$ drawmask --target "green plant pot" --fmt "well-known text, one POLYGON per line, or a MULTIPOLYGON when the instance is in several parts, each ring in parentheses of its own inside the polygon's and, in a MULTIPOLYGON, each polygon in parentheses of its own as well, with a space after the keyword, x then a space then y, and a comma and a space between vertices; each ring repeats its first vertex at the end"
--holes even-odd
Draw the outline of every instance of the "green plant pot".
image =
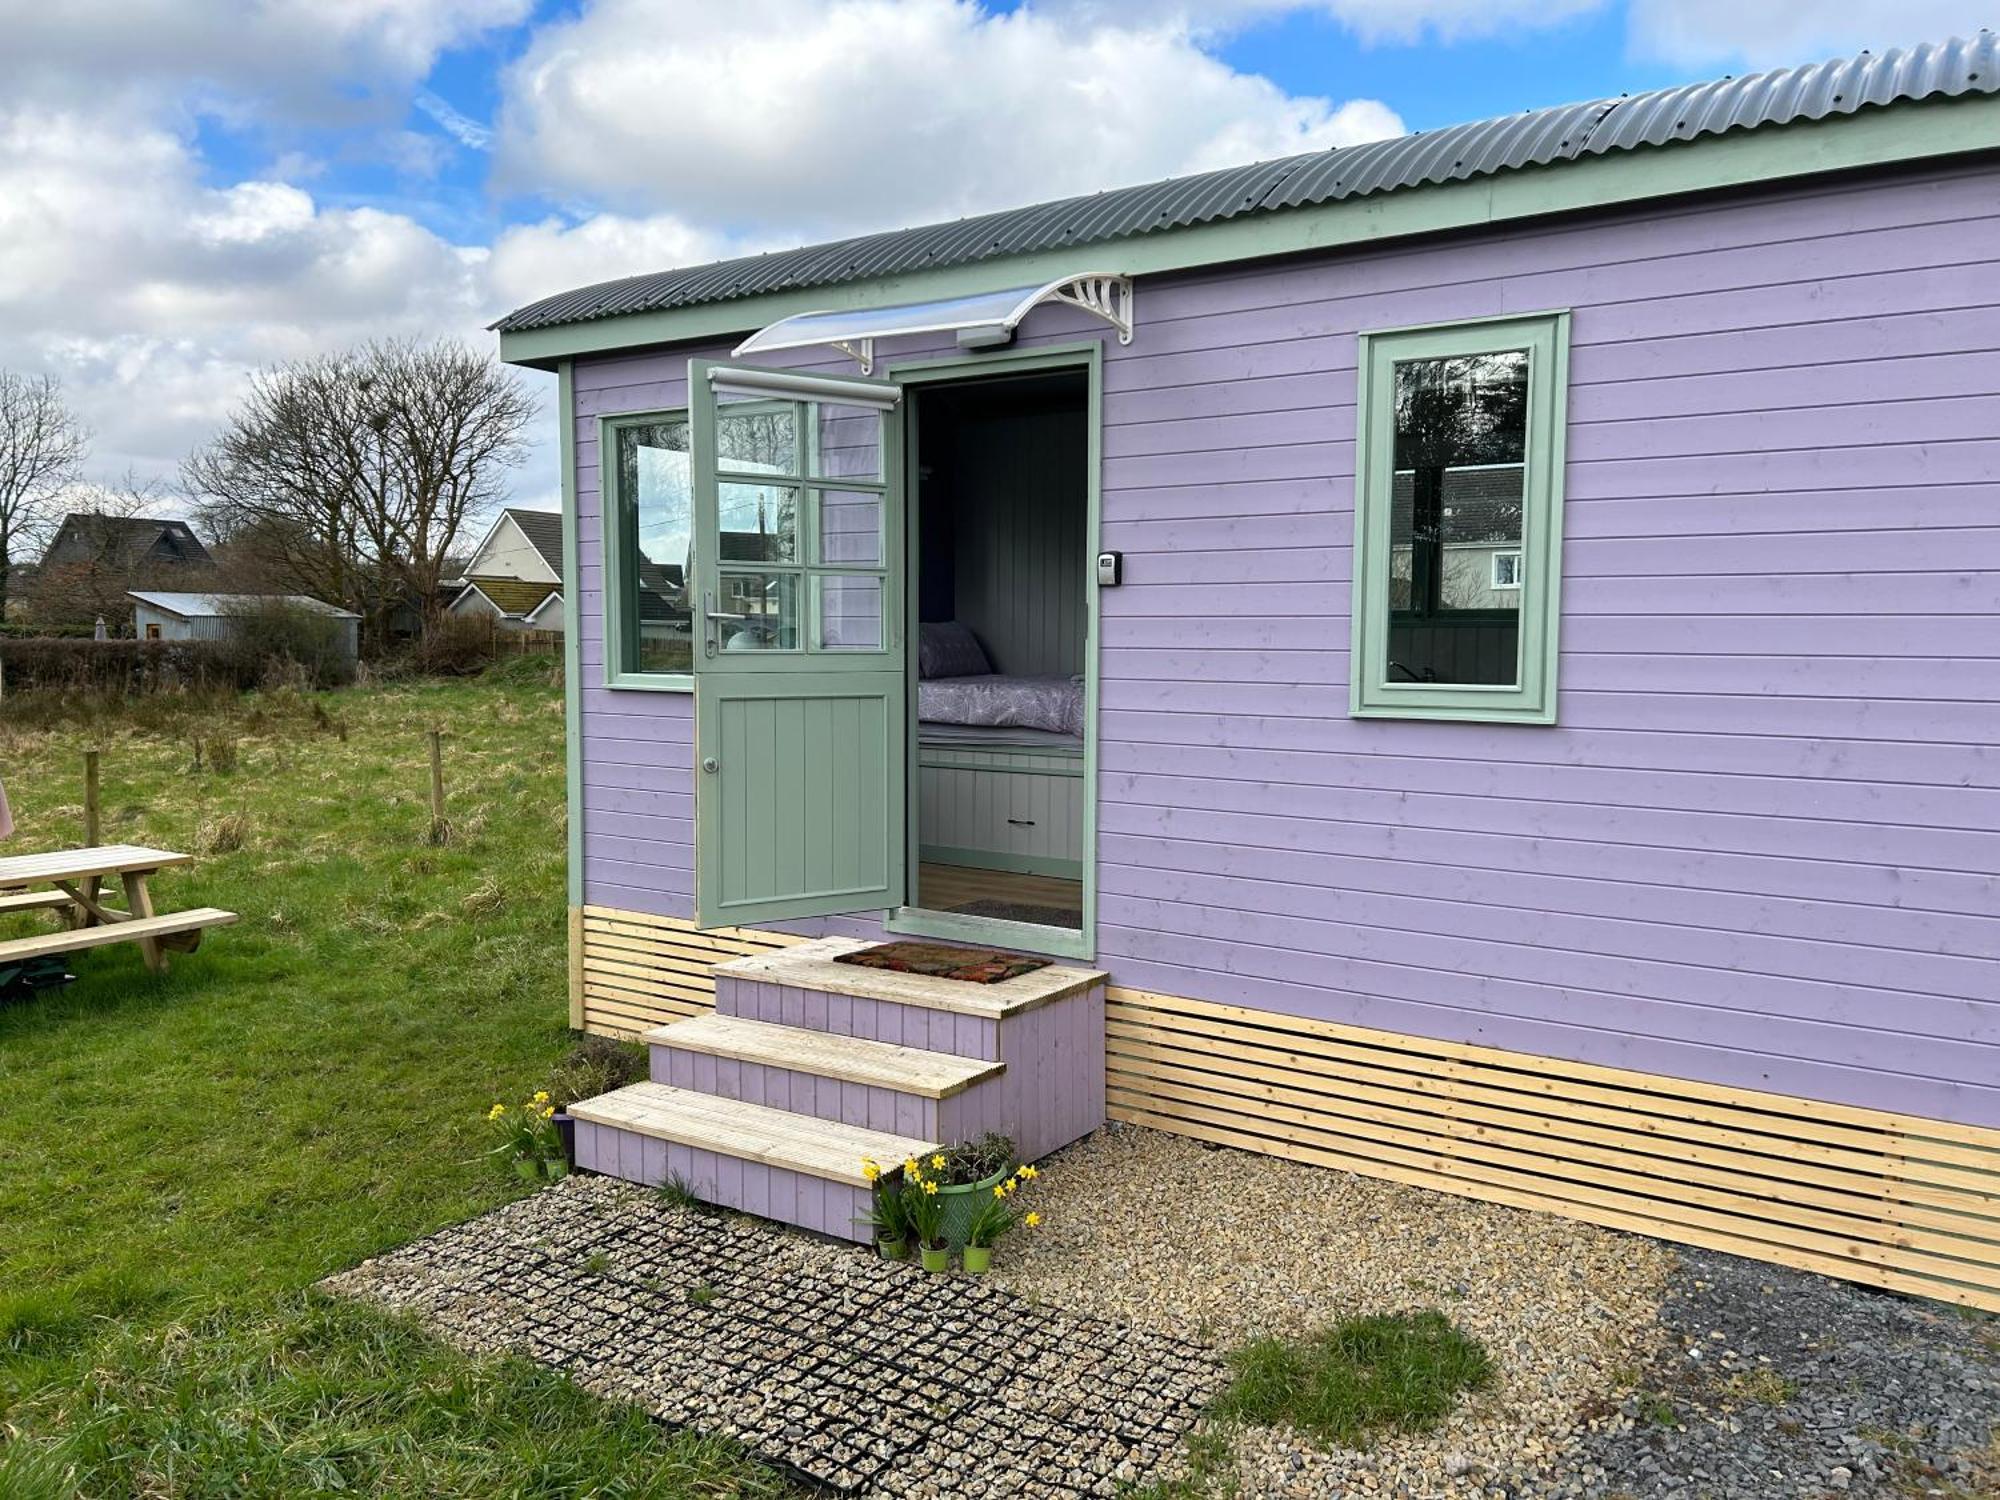
POLYGON ((973 1220, 985 1195, 990 1195, 993 1188, 1005 1182, 1013 1174, 1011 1168, 999 1171, 979 1183, 940 1187, 939 1196, 945 1200, 941 1231, 953 1250, 964 1248, 973 1220))
POLYGON ((876 1242, 881 1259, 893 1261, 906 1261, 909 1254, 909 1244, 906 1238, 898 1237, 893 1239, 879 1238, 876 1242))
POLYGON ((991 1246, 979 1246, 967 1245, 962 1252, 962 1265, 965 1272, 971 1275, 981 1275, 987 1272, 990 1266, 992 1250, 991 1246))
POLYGON ((921 1262, 925 1271, 934 1274, 941 1274, 950 1270, 951 1252, 949 1247, 933 1248, 925 1245, 920 1252, 921 1262))

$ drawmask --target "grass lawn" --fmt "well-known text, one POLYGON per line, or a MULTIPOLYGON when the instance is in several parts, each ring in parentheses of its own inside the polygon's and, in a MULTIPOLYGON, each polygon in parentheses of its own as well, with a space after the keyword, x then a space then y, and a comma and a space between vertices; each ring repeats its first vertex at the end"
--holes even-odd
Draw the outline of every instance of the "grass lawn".
MULTIPOLYGON (((161 909, 216 904, 243 916, 156 979, 126 945, 78 955, 68 989, 0 1010, 0 1495, 280 1496, 320 1491, 407 1496, 779 1495, 781 1483, 723 1444, 658 1429, 521 1362, 468 1361, 397 1321, 309 1293, 316 1277, 490 1207, 522 1190, 484 1157, 486 1107, 533 1090, 565 1048, 563 708, 544 665, 520 661, 494 679, 250 697, 216 709, 150 702, 90 721, 45 717, 21 700, 0 707, 0 765, 20 828, 5 853, 81 843, 82 750, 101 748, 105 839, 199 852, 199 864, 153 882, 161 909), (428 845, 426 728, 444 726, 451 842, 428 845)), ((0 936, 47 927, 23 916, 0 920, 0 936)))

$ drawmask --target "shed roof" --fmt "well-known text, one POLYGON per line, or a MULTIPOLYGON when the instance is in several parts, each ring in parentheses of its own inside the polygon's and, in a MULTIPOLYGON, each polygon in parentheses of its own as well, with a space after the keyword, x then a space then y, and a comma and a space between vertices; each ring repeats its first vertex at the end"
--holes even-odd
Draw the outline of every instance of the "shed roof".
POLYGON ((361 619, 359 614, 307 596, 297 595, 221 594, 180 592, 128 591, 128 597, 185 619, 225 617, 241 610, 267 604, 280 603, 314 613, 342 619, 361 619))
POLYGON ((845 283, 1075 246, 1095 245, 1158 232, 1685 142, 1937 98, 2000 93, 2000 48, 1992 31, 1974 37, 1864 53, 1856 57, 1531 111, 1468 124, 1060 200, 938 224, 600 283, 541 299, 507 314, 492 327, 506 334, 845 283))
POLYGON ((466 588, 478 590, 503 614, 510 616, 525 616, 532 613, 552 595, 560 592, 562 585, 500 577, 475 576, 468 579, 466 588))

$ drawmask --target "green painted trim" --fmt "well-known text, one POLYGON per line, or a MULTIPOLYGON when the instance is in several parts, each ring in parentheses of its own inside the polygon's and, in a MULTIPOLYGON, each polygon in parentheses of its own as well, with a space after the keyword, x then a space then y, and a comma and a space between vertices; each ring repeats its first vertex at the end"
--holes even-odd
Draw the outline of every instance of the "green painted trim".
MULTIPOLYGON (((636 623, 627 616, 629 585, 625 564, 625 539, 635 534, 636 520, 618 486, 616 455, 617 432, 624 427, 690 419, 687 408, 670 408, 653 411, 606 414, 597 418, 601 571, 602 575, 603 687, 624 691, 693 692, 693 673, 646 673, 630 667, 634 655, 636 623)), ((573 465, 566 469, 573 483, 573 465)))
POLYGON ((1260 213, 1233 220, 836 286, 817 287, 500 335, 501 358, 510 363, 546 366, 561 357, 747 333, 783 317, 807 311, 878 307, 1040 282, 1074 272, 1088 260, 1135 277, 1356 245, 1892 164, 1912 164, 2000 149, 2000 96, 1982 95, 1881 108, 1853 116, 1776 126, 1497 174, 1477 180, 1404 189, 1319 206, 1260 213))
POLYGON ((1356 717, 1413 718, 1549 724, 1556 722, 1565 444, 1568 404, 1569 312, 1560 311, 1359 334, 1349 713, 1356 717), (1520 578, 1525 607, 1519 612, 1519 670, 1516 687, 1450 686, 1390 681, 1387 675, 1391 502, 1394 444, 1394 410, 1389 388, 1396 362, 1525 348, 1530 353, 1520 578))
MULTIPOLYGON (((883 919, 886 931, 1006 945, 1088 959, 1095 953, 1100 603, 1094 568, 1087 568, 1082 833, 1079 864, 1083 894, 1082 928, 1078 933, 982 918, 950 917, 949 930, 939 929, 945 915, 906 905, 883 919), (1021 937, 1062 931, 1061 947, 1046 937, 1021 937)), ((903 385, 919 385, 1054 368, 1080 368, 1087 374, 1086 431, 1086 556, 1095 557, 1101 542, 1103 343, 1093 339, 1064 345, 907 361, 890 366, 885 373, 903 385)), ((914 581, 920 558, 920 501, 906 501, 906 577, 914 581)), ((913 871, 920 856, 917 778, 909 778, 908 844, 913 871)), ((914 404, 908 402, 904 436, 906 469, 914 470, 917 454, 917 420, 914 404)), ((919 588, 907 587, 906 617, 909 636, 916 637, 919 588)), ((920 762, 918 721, 909 713, 909 763, 920 762)), ((910 704, 916 703, 915 652, 908 663, 910 704)), ((905 493, 914 498, 919 492, 912 472, 905 493)))
POLYGON ((1013 873, 1043 875, 1058 878, 1081 880, 1081 861, 1049 856, 1025 855, 1006 852, 945 846, 919 845, 919 855, 923 862, 966 868, 989 869, 1013 873))
POLYGON ((970 943, 1087 960, 1095 953, 1087 932, 988 918, 902 907, 887 915, 883 923, 885 930, 899 934, 970 943))
POLYGON ((573 910, 582 907, 584 894, 581 658, 579 586, 580 570, 579 512, 574 451, 574 388, 572 363, 564 359, 557 368, 558 433, 557 440, 563 526, 564 585, 561 598, 564 621, 567 875, 568 904, 573 910))

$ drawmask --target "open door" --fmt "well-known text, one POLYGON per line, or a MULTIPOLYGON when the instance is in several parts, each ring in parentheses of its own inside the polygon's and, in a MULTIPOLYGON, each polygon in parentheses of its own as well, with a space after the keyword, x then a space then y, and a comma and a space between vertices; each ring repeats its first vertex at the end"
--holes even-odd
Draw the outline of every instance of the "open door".
POLYGON ((798 374, 698 360, 690 362, 689 393, 695 534, 689 596, 695 607, 697 922, 708 927, 897 907, 904 899, 906 843, 902 473, 898 385, 880 381, 798 374))

